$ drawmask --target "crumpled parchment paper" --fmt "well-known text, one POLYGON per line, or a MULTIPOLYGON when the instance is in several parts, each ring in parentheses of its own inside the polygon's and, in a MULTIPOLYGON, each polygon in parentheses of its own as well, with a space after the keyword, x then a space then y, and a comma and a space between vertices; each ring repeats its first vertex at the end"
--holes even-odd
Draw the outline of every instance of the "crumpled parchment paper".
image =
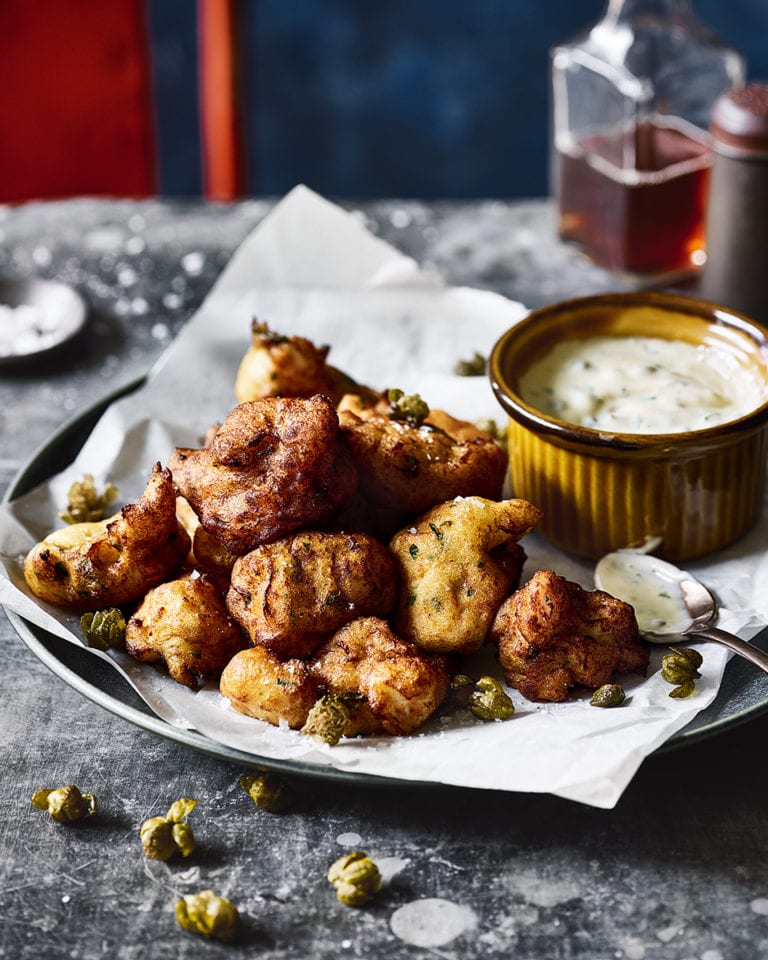
MULTIPOLYGON (((140 495, 155 461, 165 462, 174 446, 196 446, 209 424, 222 419, 235 403, 233 387, 237 367, 250 342, 250 323, 254 315, 280 333, 303 335, 331 346, 330 361, 361 382, 382 389, 396 385, 463 419, 504 418, 485 378, 456 377, 452 371, 457 360, 488 353, 498 336, 525 314, 525 307, 488 291, 451 287, 366 231, 358 219, 299 186, 247 237, 194 317, 163 356, 142 388, 110 406, 73 464, 44 485, 0 509, 0 602, 32 623, 82 646, 78 618, 32 598, 21 576, 21 558, 33 544, 62 523, 56 518, 71 482, 89 471, 99 484, 115 482, 125 503, 140 495)), ((554 705, 532 704, 512 691, 517 713, 504 723, 483 723, 466 712, 435 715, 417 735, 344 741, 332 749, 289 730, 238 715, 212 685, 196 693, 173 682, 160 669, 136 663, 121 652, 97 653, 123 674, 161 719, 262 758, 295 761, 312 768, 335 768, 364 775, 523 792, 546 792, 607 809, 615 804, 644 758, 713 701, 729 655, 714 645, 707 645, 695 696, 686 700, 669 699, 670 686, 658 674, 661 651, 654 652, 648 678, 629 678, 623 683, 630 699, 618 710, 591 709, 585 699, 554 705)), ((733 548, 688 568, 715 590, 723 606, 720 625, 749 639, 768 616, 758 585, 768 572, 768 556, 762 524, 733 548)), ((592 565, 565 555, 534 534, 523 541, 528 557, 523 577, 547 567, 592 589, 592 565)), ((484 650, 482 670, 494 669, 492 655, 484 650)))

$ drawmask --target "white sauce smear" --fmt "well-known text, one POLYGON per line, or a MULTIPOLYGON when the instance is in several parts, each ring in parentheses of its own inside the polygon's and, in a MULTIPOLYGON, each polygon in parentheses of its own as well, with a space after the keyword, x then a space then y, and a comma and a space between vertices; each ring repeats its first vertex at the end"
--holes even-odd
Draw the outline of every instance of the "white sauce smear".
POLYGON ((655 337, 598 337, 563 341, 530 367, 520 379, 520 393, 525 402, 545 413, 571 423, 608 432, 644 434, 667 434, 708 428, 740 418, 761 405, 768 397, 765 383, 739 362, 735 355, 711 347, 655 337))
POLYGON ((627 550, 608 554, 599 561, 595 569, 594 581, 598 588, 632 605, 641 633, 678 634, 691 625, 691 617, 685 605, 680 584, 688 575, 677 567, 653 556, 627 550))
POLYGON ((478 921, 477 915, 471 908, 440 898, 427 898, 406 904, 395 911, 389 921, 393 933, 404 942, 418 947, 435 947, 447 944, 459 936, 476 928, 478 921))

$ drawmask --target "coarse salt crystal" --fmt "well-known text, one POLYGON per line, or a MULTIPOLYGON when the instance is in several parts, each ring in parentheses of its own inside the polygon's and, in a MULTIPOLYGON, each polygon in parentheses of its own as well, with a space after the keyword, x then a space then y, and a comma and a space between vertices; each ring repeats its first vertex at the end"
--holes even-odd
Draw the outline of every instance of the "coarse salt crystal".
POLYGON ((25 303, 14 307, 0 304, 0 356, 22 355, 42 349, 54 343, 57 339, 55 322, 37 307, 25 303))

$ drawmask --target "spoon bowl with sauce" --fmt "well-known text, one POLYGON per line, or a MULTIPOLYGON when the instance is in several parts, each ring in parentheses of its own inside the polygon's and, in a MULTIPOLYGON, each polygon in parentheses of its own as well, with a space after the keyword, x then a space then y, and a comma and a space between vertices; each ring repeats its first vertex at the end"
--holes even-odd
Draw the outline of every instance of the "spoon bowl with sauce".
POLYGON ((736 636, 713 625, 718 613, 716 601, 705 585, 685 571, 652 555, 632 550, 620 550, 602 557, 595 569, 595 583, 598 588, 634 606, 640 631, 648 642, 668 645, 689 640, 705 640, 721 644, 768 674, 768 654, 736 636))

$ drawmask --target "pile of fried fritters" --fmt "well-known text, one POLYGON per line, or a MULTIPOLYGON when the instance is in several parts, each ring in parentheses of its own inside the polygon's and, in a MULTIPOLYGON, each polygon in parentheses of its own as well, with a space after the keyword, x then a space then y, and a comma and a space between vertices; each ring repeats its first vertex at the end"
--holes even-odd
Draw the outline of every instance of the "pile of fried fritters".
POLYGON ((518 541, 533 529, 541 512, 528 501, 502 498, 508 456, 491 434, 393 390, 382 395, 358 385, 327 363, 328 349, 301 337, 276 335, 265 324, 253 322, 251 346, 239 367, 235 387, 238 405, 210 431, 201 449, 175 449, 164 468, 158 462, 141 497, 107 520, 69 525, 36 545, 23 561, 29 589, 43 600, 87 612, 120 606, 126 614, 125 647, 139 661, 164 664, 173 680, 195 689, 214 680, 238 712, 300 730, 320 695, 347 695, 351 705, 344 735, 412 733, 442 704, 463 656, 494 642, 506 681, 530 700, 564 701, 575 686, 596 687, 611 681, 614 672, 645 671, 649 656, 630 606, 600 591, 588 592, 550 571, 538 571, 518 590, 525 554, 518 541))

